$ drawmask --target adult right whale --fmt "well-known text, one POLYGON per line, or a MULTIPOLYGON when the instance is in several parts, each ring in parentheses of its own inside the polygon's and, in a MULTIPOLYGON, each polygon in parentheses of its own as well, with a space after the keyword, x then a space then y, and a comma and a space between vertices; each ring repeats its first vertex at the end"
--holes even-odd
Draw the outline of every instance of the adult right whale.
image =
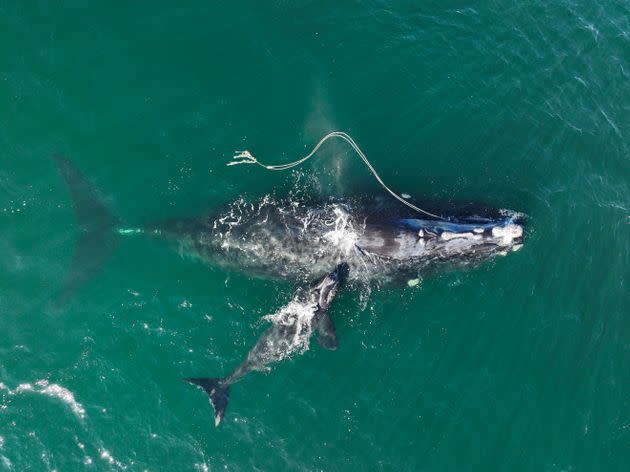
POLYGON ((251 370, 264 370, 269 363, 284 359, 307 348, 311 333, 319 331, 319 340, 323 347, 333 350, 337 345, 337 337, 328 311, 342 281, 346 279, 381 285, 390 284, 417 285, 423 276, 443 270, 471 267, 493 258, 519 249, 523 243, 524 232, 520 214, 512 211, 467 208, 442 212, 439 218, 423 218, 405 206, 385 204, 375 199, 337 199, 321 200, 264 198, 254 202, 240 199, 213 213, 195 218, 180 218, 134 226, 122 225, 101 202, 97 193, 70 160, 56 156, 56 163, 72 195, 77 220, 82 229, 72 264, 60 293, 60 300, 67 300, 94 275, 110 254, 121 236, 142 235, 167 241, 182 255, 187 255, 207 264, 229 270, 244 271, 252 275, 288 279, 302 287, 291 301, 268 319, 273 324, 256 344, 244 362, 226 378, 188 377, 188 381, 202 387, 208 394, 215 411, 215 425, 220 424, 227 406, 229 386, 251 370))

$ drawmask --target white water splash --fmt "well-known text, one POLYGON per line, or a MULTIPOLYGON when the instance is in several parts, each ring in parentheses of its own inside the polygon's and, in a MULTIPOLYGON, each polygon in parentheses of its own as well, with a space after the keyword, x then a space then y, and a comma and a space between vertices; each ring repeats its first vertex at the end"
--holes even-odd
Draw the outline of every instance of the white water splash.
POLYGON ((317 308, 317 303, 309 303, 293 300, 283 307, 276 313, 264 316, 263 319, 269 321, 274 324, 290 327, 294 330, 293 336, 289 338, 283 338, 282 341, 286 344, 281 347, 281 353, 277 360, 281 360, 290 356, 296 352, 302 354, 309 349, 310 340, 313 330, 313 321, 317 308))
POLYGON ((57 384, 49 384, 48 380, 43 379, 38 381, 34 384, 26 383, 19 384, 15 389, 11 390, 4 384, 0 382, 0 390, 5 390, 9 396, 13 396, 27 392, 31 392, 43 395, 60 400, 71 408, 73 412, 78 418, 83 419, 85 418, 86 414, 84 407, 75 399, 73 392, 66 388, 57 384))
POLYGON ((323 238, 330 242, 342 255, 346 256, 354 252, 358 235, 353 227, 350 216, 347 211, 337 204, 333 208, 335 219, 328 224, 335 227, 330 231, 326 232, 323 236, 323 238))
POLYGON ((100 459, 110 464, 115 465, 119 468, 125 470, 127 469, 127 465, 115 459, 107 449, 101 448, 100 450, 99 448, 100 459))

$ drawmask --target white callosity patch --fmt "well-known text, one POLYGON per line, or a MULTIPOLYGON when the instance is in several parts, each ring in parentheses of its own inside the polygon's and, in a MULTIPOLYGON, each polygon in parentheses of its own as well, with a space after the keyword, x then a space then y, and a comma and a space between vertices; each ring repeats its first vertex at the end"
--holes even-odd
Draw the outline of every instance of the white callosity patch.
POLYGON ((515 239, 522 237, 523 233, 523 228, 521 225, 510 223, 504 226, 497 226, 492 229, 492 236, 500 240, 501 244, 506 245, 512 244, 515 239))
POLYGON ((58 399, 70 407, 74 414, 81 419, 84 419, 86 414, 84 407, 78 402, 76 400, 73 393, 68 389, 57 384, 51 384, 46 380, 40 380, 35 383, 36 384, 26 383, 19 384, 15 389, 11 390, 3 384, 0 384, 0 390, 6 390, 9 396, 17 395, 26 392, 31 392, 41 394, 58 399))
POLYGON ((440 237, 443 239, 448 241, 454 239, 467 239, 478 240, 482 239, 482 236, 478 234, 474 234, 470 232, 460 233, 444 231, 440 237))

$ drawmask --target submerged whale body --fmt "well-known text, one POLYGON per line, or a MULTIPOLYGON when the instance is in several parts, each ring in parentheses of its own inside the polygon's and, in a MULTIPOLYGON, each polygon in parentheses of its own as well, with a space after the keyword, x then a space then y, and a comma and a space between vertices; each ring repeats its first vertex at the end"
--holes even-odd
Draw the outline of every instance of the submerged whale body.
POLYGON ((174 219, 133 228, 123 227, 102 205, 96 193, 71 161, 57 156, 56 162, 72 196, 77 219, 83 230, 79 239, 72 264, 60 294, 60 300, 66 300, 92 277, 111 253, 121 235, 142 234, 167 240, 180 252, 213 266, 242 271, 258 276, 290 279, 307 287, 298 291, 292 300, 269 318, 271 325, 262 335, 245 360, 229 376, 222 378, 191 377, 185 380, 204 388, 215 410, 215 425, 220 423, 227 408, 229 387, 251 371, 268 369, 268 365, 307 348, 311 334, 318 331, 320 344, 329 350, 337 347, 337 338, 328 311, 341 283, 346 279, 383 284, 417 284, 420 277, 436 271, 471 266, 522 247, 524 233, 519 214, 509 211, 487 211, 453 215, 439 219, 418 218, 418 214, 406 208, 386 206, 373 200, 355 200, 316 202, 264 198, 257 202, 237 201, 215 214, 196 218, 174 219))

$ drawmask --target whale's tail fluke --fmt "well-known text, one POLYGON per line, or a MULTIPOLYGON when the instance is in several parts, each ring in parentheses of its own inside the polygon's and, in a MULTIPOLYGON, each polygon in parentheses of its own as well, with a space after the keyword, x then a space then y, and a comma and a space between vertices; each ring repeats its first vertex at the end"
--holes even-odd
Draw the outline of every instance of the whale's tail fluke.
POLYGON ((207 394, 214 409, 215 425, 218 427, 222 420, 228 403, 229 395, 229 384, 225 384, 225 379, 217 378, 185 378, 184 380, 195 385, 202 387, 207 394))
POLYGON ((98 194, 72 162, 64 157, 53 156, 57 166, 71 193, 76 216, 82 232, 76 246, 71 267, 65 279, 63 287, 58 295, 57 302, 63 303, 69 300, 76 291, 93 277, 112 254, 118 239, 114 229, 117 224, 117 220, 104 206, 98 194))

